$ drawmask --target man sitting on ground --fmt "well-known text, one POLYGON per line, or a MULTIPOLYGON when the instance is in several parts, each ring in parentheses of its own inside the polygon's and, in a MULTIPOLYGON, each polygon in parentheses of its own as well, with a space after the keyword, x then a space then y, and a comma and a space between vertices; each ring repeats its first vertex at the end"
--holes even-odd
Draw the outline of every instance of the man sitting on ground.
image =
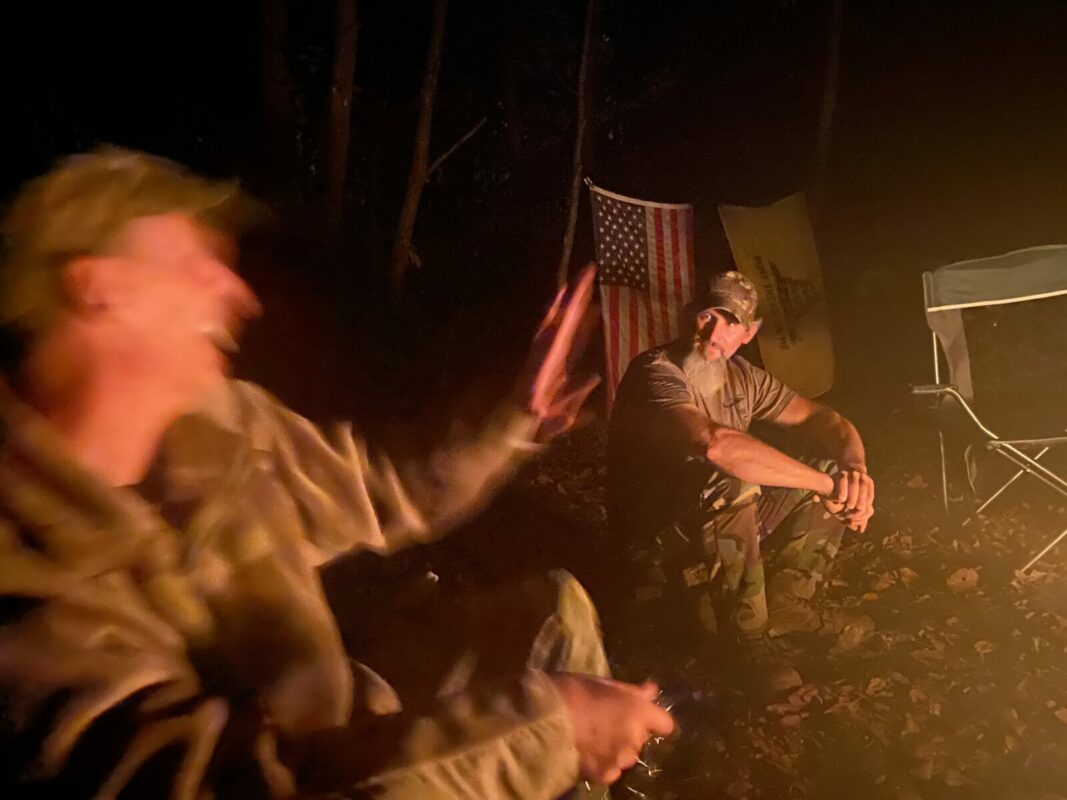
POLYGON ((613 526, 630 542, 650 542, 653 537, 698 542, 704 557, 717 555, 721 562, 730 617, 742 641, 763 670, 757 670, 768 689, 777 690, 800 684, 796 671, 773 656, 766 635, 818 629, 821 621, 809 602, 837 550, 845 527, 862 532, 873 512, 874 484, 867 470, 864 446, 854 425, 833 409, 798 395, 774 377, 735 354, 740 347, 753 339, 759 328, 756 287, 740 273, 733 271, 714 276, 706 293, 691 304, 692 324, 678 340, 642 353, 631 362, 619 387, 611 417, 608 453, 608 501, 613 526), (799 461, 746 433, 756 420, 799 429, 821 447, 828 461, 799 461), (766 588, 759 540, 775 531, 781 540, 780 565, 766 588))
MULTIPOLYGON (((527 408, 504 408, 482 432, 446 446, 424 463, 394 462, 345 429, 330 441, 314 426, 254 385, 226 380, 226 361, 242 322, 260 311, 254 293, 233 270, 236 189, 196 178, 168 162, 127 151, 106 150, 68 160, 24 189, 6 215, 1 309, 26 337, 27 350, 10 388, 0 383, 0 791, 4 797, 207 797, 554 798, 583 778, 609 784, 634 762, 649 735, 671 730, 672 718, 653 702, 657 688, 610 681, 594 609, 575 579, 560 573, 497 605, 468 610, 449 628, 456 638, 476 634, 457 662, 427 670, 441 655, 428 647, 413 649, 426 683, 401 696, 378 675, 407 666, 374 662, 374 654, 346 653, 317 569, 340 554, 363 548, 385 553, 437 535, 477 507, 514 467, 539 427, 572 420, 589 387, 564 395, 565 364, 591 293, 592 274, 587 272, 568 307, 557 301, 543 330, 551 344, 530 383, 527 408), (478 612, 503 615, 493 624, 471 622, 478 612)), ((394 638, 415 637, 401 617, 390 632, 394 638)))

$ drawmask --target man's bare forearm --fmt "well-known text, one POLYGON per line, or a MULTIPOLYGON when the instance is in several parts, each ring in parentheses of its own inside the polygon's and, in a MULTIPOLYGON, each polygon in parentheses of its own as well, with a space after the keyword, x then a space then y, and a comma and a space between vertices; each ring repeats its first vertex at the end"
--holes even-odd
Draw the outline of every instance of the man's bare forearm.
POLYGON ((805 424, 812 437, 836 460, 842 468, 866 471, 866 462, 865 449, 858 431, 850 421, 838 412, 828 407, 824 407, 805 424))
POLYGON ((794 459, 773 447, 741 431, 714 423, 695 407, 686 405, 671 409, 673 417, 696 454, 702 453, 726 473, 742 480, 761 485, 804 489, 827 495, 833 494, 834 481, 826 474, 794 459))
POLYGON ((833 494, 834 483, 830 476, 796 460, 767 444, 743 432, 723 426, 717 426, 709 432, 709 442, 705 452, 709 459, 727 473, 742 480, 761 485, 803 489, 826 495, 833 494))

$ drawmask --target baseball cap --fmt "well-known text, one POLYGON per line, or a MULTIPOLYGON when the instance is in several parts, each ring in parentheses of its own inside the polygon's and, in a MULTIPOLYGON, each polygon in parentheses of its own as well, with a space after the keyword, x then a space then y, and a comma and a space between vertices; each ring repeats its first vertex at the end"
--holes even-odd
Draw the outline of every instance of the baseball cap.
POLYGON ((136 218, 176 212, 190 215, 199 222, 235 237, 265 218, 265 208, 241 191, 236 181, 214 181, 202 178, 169 160, 139 152, 109 146, 62 160, 51 172, 25 185, 0 220, 5 249, 0 257, 0 325, 37 333, 46 328, 61 302, 63 291, 61 283, 62 266, 73 257, 102 252, 126 223, 136 218))
POLYGON ((717 309, 725 311, 736 317, 745 326, 751 326, 758 318, 757 310, 758 296, 755 285, 746 277, 737 271, 728 271, 713 275, 708 282, 706 291, 694 299, 692 303, 693 310, 717 309))

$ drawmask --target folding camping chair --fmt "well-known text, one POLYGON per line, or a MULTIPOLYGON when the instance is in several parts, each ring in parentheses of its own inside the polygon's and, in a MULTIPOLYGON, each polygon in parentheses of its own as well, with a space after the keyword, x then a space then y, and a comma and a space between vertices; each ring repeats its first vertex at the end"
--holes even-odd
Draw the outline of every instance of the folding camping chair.
MULTIPOLYGON (((1067 499, 1067 480, 1039 461, 1055 446, 1067 444, 1067 436, 1057 435, 1020 439, 1000 438, 978 415, 975 409, 975 382, 963 310, 1031 302, 1067 294, 1067 246, 1048 246, 1025 249, 995 257, 954 263, 923 274, 925 312, 932 339, 934 384, 912 386, 913 394, 940 398, 942 406, 953 403, 963 412, 963 421, 973 434, 976 442, 1018 468, 1007 481, 984 499, 978 498, 974 516, 979 515, 1021 477, 1032 476, 1067 499), (942 382, 942 355, 948 370, 948 382, 942 382)), ((949 477, 944 424, 938 424, 942 491, 945 508, 949 512, 949 477)), ((1028 570, 1067 536, 1065 529, 1021 569, 1028 570)), ((968 466, 968 479, 974 476, 968 466)))

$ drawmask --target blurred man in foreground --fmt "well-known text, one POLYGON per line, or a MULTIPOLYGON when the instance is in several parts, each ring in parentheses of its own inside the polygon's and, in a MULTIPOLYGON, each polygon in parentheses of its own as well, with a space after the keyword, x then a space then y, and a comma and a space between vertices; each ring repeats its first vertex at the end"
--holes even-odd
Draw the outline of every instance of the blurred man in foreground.
MULTIPOLYGON (((759 328, 756 287, 737 271, 714 275, 706 292, 694 300, 691 328, 675 342, 646 351, 631 362, 620 385, 612 413, 608 453, 608 496, 613 525, 631 541, 693 541, 707 555, 720 558, 731 620, 753 662, 755 677, 773 692, 800 685, 799 674, 776 656, 766 635, 819 630, 822 621, 809 602, 839 547, 845 526, 862 532, 873 512, 874 482, 868 474, 863 443, 854 425, 833 409, 805 398, 735 353, 754 338, 759 328), (830 459, 805 461, 795 459, 746 433, 754 420, 800 430, 830 459), (777 568, 766 589, 760 539, 777 530, 781 546, 777 568)), ((691 584, 706 583, 709 571, 691 567, 684 579, 691 584)))
POLYGON ((331 439, 255 385, 227 380, 227 353, 235 348, 241 323, 260 312, 254 293, 231 268, 242 203, 235 186, 202 181, 166 161, 127 151, 106 150, 68 160, 21 192, 6 215, 2 305, 5 322, 22 330, 28 345, 18 374, 0 390, 0 754, 5 796, 285 797, 313 796, 552 798, 582 778, 609 784, 634 762, 649 735, 671 731, 672 718, 652 702, 657 688, 608 680, 595 611, 576 580, 560 572, 530 591, 523 615, 480 626, 456 622, 456 635, 493 629, 497 639, 471 643, 460 665, 443 665, 435 683, 408 700, 346 651, 318 580, 320 565, 360 547, 384 553, 437 535, 476 509, 512 470, 540 428, 565 429, 592 386, 567 392, 566 362, 591 293, 592 273, 586 273, 569 300, 559 296, 539 336, 542 358, 532 371, 524 406, 504 407, 479 434, 451 442, 423 463, 395 463, 344 429, 331 439))

